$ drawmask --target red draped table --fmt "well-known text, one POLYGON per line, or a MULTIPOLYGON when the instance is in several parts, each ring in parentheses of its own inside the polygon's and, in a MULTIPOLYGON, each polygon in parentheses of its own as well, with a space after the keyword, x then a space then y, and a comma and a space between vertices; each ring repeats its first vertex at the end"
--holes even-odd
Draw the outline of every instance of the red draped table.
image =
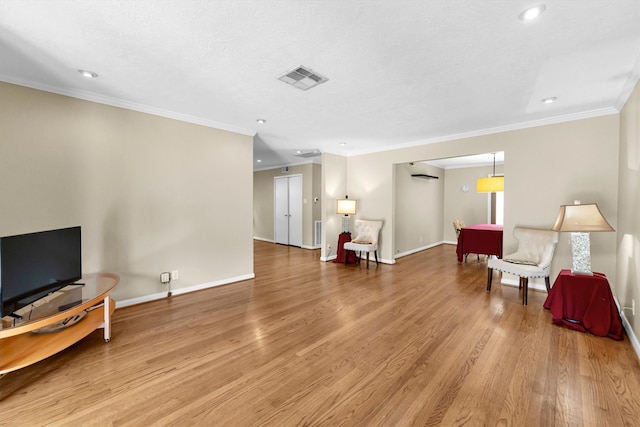
POLYGON ((572 274, 570 270, 562 270, 555 281, 544 304, 544 309, 550 309, 554 323, 576 330, 591 333, 598 336, 606 336, 616 340, 623 340, 623 329, 620 317, 606 275, 595 272, 593 276, 572 274))
POLYGON ((460 230, 457 247, 457 256, 458 262, 462 262, 464 255, 469 253, 489 255, 494 255, 502 259, 503 226, 494 224, 479 224, 465 227, 460 230))
POLYGON ((354 264, 357 260, 355 252, 351 251, 344 251, 344 244, 351 241, 351 234, 343 232, 339 236, 337 247, 336 258, 333 262, 340 263, 345 263, 345 256, 346 258, 346 263, 350 264, 354 264))

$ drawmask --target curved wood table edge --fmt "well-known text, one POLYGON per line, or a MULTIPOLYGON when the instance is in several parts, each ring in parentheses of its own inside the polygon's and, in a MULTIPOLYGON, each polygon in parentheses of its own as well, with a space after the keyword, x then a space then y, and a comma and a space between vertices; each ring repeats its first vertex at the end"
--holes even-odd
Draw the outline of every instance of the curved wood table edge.
POLYGON ((100 293, 83 303, 51 316, 11 328, 0 330, 0 377, 7 373, 27 366, 45 359, 61 351, 74 344, 99 328, 105 328, 104 338, 107 343, 110 339, 110 318, 115 309, 115 302, 109 296, 119 281, 119 276, 112 273, 96 273, 83 276, 84 281, 89 278, 104 279, 113 281, 100 293), (88 312, 87 318, 68 328, 50 334, 36 335, 30 332, 54 324, 94 306, 98 305, 102 301, 104 306, 88 312))

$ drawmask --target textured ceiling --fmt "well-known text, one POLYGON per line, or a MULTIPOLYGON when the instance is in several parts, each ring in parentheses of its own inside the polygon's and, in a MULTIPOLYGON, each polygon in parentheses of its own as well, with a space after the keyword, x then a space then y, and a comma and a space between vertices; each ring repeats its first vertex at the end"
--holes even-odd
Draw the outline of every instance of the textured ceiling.
POLYGON ((254 158, 263 160, 256 169, 306 162, 320 157, 298 157, 295 150, 312 150, 349 155, 449 139, 458 136, 611 113, 619 110, 638 78, 638 60, 640 53, 640 0, 546 0, 546 11, 534 22, 522 22, 517 15, 536 2, 513 0, 223 0, 144 0, 126 1, 104 0, 0 0, 0 80, 249 134, 255 136, 254 158), (278 76, 302 64, 329 78, 328 82, 304 92, 277 80, 278 76), (97 79, 83 79, 76 69, 88 69, 100 74, 97 79), (559 98, 549 106, 540 101, 548 96, 559 98), (268 120, 263 125, 256 122, 259 117, 268 120))

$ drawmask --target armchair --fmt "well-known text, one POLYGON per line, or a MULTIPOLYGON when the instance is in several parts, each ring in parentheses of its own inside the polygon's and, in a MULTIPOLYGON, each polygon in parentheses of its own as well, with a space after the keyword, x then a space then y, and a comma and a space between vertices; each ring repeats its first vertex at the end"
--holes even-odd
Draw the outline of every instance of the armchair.
POLYGON ((453 226, 456 233, 456 237, 459 236, 460 232, 460 231, 465 225, 463 220, 455 219, 457 220, 453 220, 453 226))
POLYGON ((489 259, 487 264, 488 268, 487 291, 490 293, 494 269, 501 272, 519 276, 519 287, 523 289, 522 301, 525 306, 528 302, 528 278, 544 278, 547 292, 550 290, 550 282, 549 278, 552 260, 558 239, 558 232, 553 231, 521 227, 514 227, 514 236, 518 242, 518 247, 516 252, 505 256, 501 259, 489 259))
MULTIPOLYGON (((377 250, 378 244, 379 232, 382 226, 382 221, 368 220, 356 220, 355 223, 356 237, 352 241, 344 243, 343 249, 344 247, 345 252, 350 250, 356 252, 359 261, 362 252, 366 252, 366 267, 369 268, 369 264, 370 252, 374 252, 376 264, 378 264, 377 250)), ((345 265, 346 263, 346 257, 345 255, 345 265)))

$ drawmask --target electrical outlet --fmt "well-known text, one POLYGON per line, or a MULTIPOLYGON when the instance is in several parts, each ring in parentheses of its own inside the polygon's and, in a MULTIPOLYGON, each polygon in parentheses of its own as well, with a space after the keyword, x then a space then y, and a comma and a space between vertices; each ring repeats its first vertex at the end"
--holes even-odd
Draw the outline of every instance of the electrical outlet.
POLYGON ((179 275, 179 270, 173 270, 171 273, 171 280, 178 280, 180 276, 179 275))
POLYGON ((160 274, 160 280, 162 284, 166 284, 170 282, 171 278, 171 276, 169 272, 164 272, 160 274))

